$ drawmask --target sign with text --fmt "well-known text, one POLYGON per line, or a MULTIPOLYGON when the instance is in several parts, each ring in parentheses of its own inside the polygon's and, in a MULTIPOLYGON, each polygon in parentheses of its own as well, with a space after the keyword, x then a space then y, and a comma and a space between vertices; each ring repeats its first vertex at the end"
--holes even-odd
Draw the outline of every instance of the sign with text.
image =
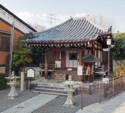
POLYGON ((27 72, 27 77, 34 77, 34 70, 33 69, 29 69, 27 72))
POLYGON ((79 65, 78 64, 77 71, 77 75, 82 76, 83 74, 83 66, 79 65))
POLYGON ((109 51, 109 48, 103 48, 103 51, 109 51))

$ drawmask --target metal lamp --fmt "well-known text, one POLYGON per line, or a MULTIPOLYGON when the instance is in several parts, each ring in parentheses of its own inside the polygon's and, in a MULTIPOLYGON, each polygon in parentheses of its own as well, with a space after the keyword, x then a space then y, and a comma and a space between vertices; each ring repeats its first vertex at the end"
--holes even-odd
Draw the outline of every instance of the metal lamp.
POLYGON ((107 45, 111 45, 111 39, 109 38, 106 39, 107 45))
POLYGON ((110 37, 108 35, 108 38, 106 40, 108 47, 108 71, 107 75, 109 78, 109 74, 110 66, 109 68, 110 62, 110 49, 111 43, 112 41, 110 37))

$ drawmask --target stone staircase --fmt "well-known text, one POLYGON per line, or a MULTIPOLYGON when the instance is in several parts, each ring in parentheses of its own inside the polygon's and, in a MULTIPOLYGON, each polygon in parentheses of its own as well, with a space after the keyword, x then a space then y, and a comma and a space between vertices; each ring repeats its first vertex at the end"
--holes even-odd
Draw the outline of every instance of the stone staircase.
POLYGON ((71 75, 72 76, 72 80, 75 81, 82 81, 82 76, 77 76, 77 70, 73 70, 70 72, 65 69, 63 70, 64 69, 60 70, 55 70, 55 73, 53 75, 53 79, 54 79, 60 82, 65 82, 63 81, 68 80, 68 76, 71 75))
POLYGON ((61 95, 67 95, 67 92, 65 90, 65 85, 61 83, 49 83, 49 81, 45 82, 42 82, 32 83, 33 89, 32 87, 32 92, 37 92, 47 94, 61 95))

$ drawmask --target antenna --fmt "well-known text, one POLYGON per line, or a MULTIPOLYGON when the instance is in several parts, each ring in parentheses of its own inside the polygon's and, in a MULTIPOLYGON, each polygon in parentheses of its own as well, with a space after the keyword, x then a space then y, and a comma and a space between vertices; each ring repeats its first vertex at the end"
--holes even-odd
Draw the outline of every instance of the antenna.
POLYGON ((52 20, 58 20, 56 19, 54 14, 47 14, 50 16, 45 18, 48 18, 50 23, 51 28, 52 28, 54 21, 52 20))

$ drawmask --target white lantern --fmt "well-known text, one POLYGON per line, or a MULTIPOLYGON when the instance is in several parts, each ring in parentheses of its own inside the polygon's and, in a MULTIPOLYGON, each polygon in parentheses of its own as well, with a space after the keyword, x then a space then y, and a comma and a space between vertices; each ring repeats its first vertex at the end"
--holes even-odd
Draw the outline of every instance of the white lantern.
POLYGON ((107 45, 111 45, 111 39, 107 39, 106 42, 107 40, 107 45))

